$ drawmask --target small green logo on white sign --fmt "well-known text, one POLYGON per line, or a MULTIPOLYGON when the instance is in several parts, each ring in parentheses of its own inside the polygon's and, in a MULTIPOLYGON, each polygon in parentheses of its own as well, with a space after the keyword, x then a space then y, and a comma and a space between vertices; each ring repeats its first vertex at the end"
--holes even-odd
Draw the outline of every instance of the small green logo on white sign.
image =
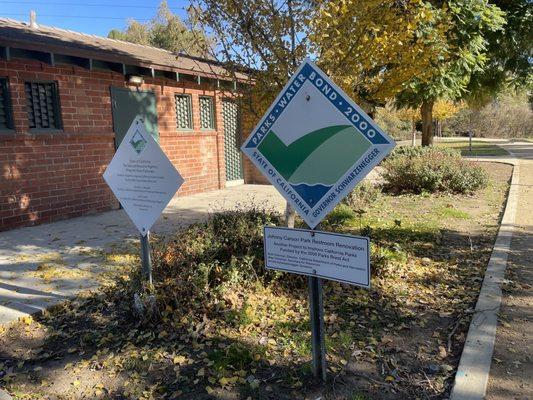
POLYGON ((146 146, 147 142, 139 130, 136 130, 130 142, 131 145, 138 154, 140 154, 146 146))

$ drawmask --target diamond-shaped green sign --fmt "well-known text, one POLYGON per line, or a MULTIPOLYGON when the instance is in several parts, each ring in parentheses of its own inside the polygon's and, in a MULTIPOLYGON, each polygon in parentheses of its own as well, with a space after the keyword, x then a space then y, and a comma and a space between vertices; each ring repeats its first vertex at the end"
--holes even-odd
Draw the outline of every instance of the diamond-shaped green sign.
POLYGON ((311 61, 305 60, 278 96, 242 147, 244 153, 280 192, 312 229, 394 148, 395 142, 380 129, 369 116, 365 113, 311 61))

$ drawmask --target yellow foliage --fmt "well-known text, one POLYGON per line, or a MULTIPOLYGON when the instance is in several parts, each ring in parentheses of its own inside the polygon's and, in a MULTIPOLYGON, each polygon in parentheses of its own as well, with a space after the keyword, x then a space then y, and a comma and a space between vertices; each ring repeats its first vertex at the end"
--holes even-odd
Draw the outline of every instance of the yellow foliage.
MULTIPOLYGON (((453 116, 460 110, 465 107, 464 103, 458 103, 445 99, 441 99, 434 104, 433 113, 433 117, 434 119, 443 121, 453 116)), ((389 103, 386 108, 389 113, 394 115, 395 117, 404 122, 418 122, 421 120, 420 111, 418 108, 400 108, 396 109, 393 103, 389 103)))
POLYGON ((403 85, 414 77, 430 79, 430 63, 443 54, 446 27, 441 22, 442 15, 433 10, 427 2, 419 1, 412 1, 400 4, 375 0, 342 0, 334 2, 323 0, 319 2, 319 10, 312 22, 312 33, 311 38, 318 56, 319 65, 346 91, 358 101, 384 102, 403 89, 403 85))
POLYGON ((441 99, 434 104, 433 111, 433 118, 439 120, 445 120, 453 116, 459 111, 465 107, 464 103, 459 103, 444 99, 441 99))
POLYGON ((410 108, 400 108, 396 110, 395 111, 395 112, 398 118, 402 121, 406 122, 419 121, 420 119, 420 113, 418 109, 410 108))

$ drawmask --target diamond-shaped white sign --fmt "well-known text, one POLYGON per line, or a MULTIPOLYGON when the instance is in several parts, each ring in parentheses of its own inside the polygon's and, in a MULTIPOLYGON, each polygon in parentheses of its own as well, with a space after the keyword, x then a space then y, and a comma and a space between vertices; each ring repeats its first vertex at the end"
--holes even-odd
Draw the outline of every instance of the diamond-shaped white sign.
POLYGON ((242 147, 243 152, 289 202, 312 229, 395 147, 395 142, 380 129, 369 116, 365 113, 311 61, 305 60, 278 96, 242 147))
POLYGON ((152 136, 147 131, 142 118, 137 117, 132 123, 113 158, 103 175, 104 179, 109 186, 120 203, 141 234, 146 235, 176 192, 183 183, 183 179, 152 136))

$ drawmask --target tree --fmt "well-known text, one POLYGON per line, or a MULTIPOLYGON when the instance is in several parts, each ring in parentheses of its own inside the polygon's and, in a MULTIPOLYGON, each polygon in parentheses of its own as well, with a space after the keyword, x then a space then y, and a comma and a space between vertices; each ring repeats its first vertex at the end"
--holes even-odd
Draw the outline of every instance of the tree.
POLYGON ((454 102, 447 99, 439 99, 435 104, 433 110, 433 118, 435 122, 437 136, 442 136, 442 123, 452 117, 464 107, 463 103, 454 102))
POLYGON ((211 45, 211 41, 202 30, 194 28, 192 24, 186 25, 177 15, 172 13, 169 9, 166 0, 160 4, 157 16, 151 21, 151 37, 150 41, 152 45, 158 47, 177 53, 183 53, 191 55, 197 55, 206 56, 209 52, 211 45))
POLYGON ((304 58, 310 54, 309 23, 314 6, 311 0, 288 0, 284 1, 266 0, 191 0, 192 13, 202 30, 213 32, 217 46, 213 52, 213 57, 222 62, 236 75, 244 69, 253 73, 249 75, 251 84, 246 86, 247 90, 242 104, 252 121, 259 118, 285 84, 292 73, 304 58))
POLYGON ((474 74, 469 84, 468 91, 471 95, 467 100, 478 107, 486 104, 501 92, 507 92, 507 89, 526 88, 530 90, 533 86, 533 67, 531 61, 533 54, 533 3, 529 0, 494 0, 493 2, 505 13, 506 23, 503 29, 492 31, 487 34, 488 45, 487 50, 488 61, 484 70, 474 74))
POLYGON ((146 45, 150 45, 150 28, 148 24, 143 24, 137 21, 133 20, 129 20, 127 28, 123 32, 115 29, 112 30, 108 35, 109 38, 127 41, 134 43, 146 45))
MULTIPOLYGON (((226 68, 232 71, 234 77, 245 68, 249 73, 249 84, 245 86, 246 91, 242 92, 241 100, 244 129, 251 129, 262 115, 304 58, 310 54, 309 24, 314 8, 313 0, 291 0, 281 1, 249 0, 245 1, 233 0, 192 0, 191 8, 200 27, 213 32, 218 46, 214 49, 213 56, 225 64, 226 68)), ((286 225, 294 227, 295 212, 287 202, 286 213, 286 225)))
POLYGON ((168 50, 175 53, 183 53, 194 56, 205 56, 210 53, 211 42, 210 38, 202 31, 194 28, 191 21, 182 21, 180 17, 172 12, 169 8, 166 0, 163 0, 160 5, 157 14, 150 22, 143 24, 137 21, 133 20, 128 21, 128 26, 123 32, 116 29, 111 30, 108 35, 109 38, 127 41, 135 43, 153 46, 168 50))
POLYGON ((442 32, 446 29, 433 14, 438 12, 427 2, 410 1, 344 0, 340 1, 318 0, 250 0, 245 2, 237 0, 192 0, 192 9, 201 29, 213 32, 217 45, 214 56, 237 74, 243 68, 253 72, 249 75, 251 81, 243 100, 244 128, 251 128, 282 88, 302 60, 309 55, 316 60, 337 83, 358 100, 369 102, 367 110, 400 90, 402 82, 415 76, 423 76, 427 65, 435 58, 442 47, 437 44, 445 38, 442 32))
POLYGON ((407 88, 398 95, 399 102, 414 107, 420 107, 422 123, 422 145, 427 146, 433 143, 433 110, 436 100, 443 98, 458 100, 466 96, 469 83, 473 75, 484 70, 487 60, 487 33, 501 29, 504 23, 503 13, 498 7, 489 4, 487 0, 443 0, 441 5, 443 21, 450 25, 446 33, 446 45, 444 56, 434 61, 429 72, 431 76, 429 80, 416 77, 407 83, 407 88))
POLYGON ((490 137, 509 138, 528 137, 533 138, 533 111, 528 101, 528 93, 524 92, 516 92, 513 90, 504 90, 497 95, 493 100, 486 105, 480 108, 466 108, 462 109, 455 115, 449 118, 445 128, 451 134, 463 134, 470 130, 475 137, 490 137))
POLYGON ((441 10, 437 9, 428 1, 341 0, 343 1, 319 1, 319 8, 312 24, 313 29, 312 36, 314 52, 318 54, 319 65, 348 93, 369 112, 377 105, 381 105, 401 91, 404 83, 416 77, 422 81, 429 78, 430 67, 434 60, 443 57, 447 28, 441 17, 441 10))

